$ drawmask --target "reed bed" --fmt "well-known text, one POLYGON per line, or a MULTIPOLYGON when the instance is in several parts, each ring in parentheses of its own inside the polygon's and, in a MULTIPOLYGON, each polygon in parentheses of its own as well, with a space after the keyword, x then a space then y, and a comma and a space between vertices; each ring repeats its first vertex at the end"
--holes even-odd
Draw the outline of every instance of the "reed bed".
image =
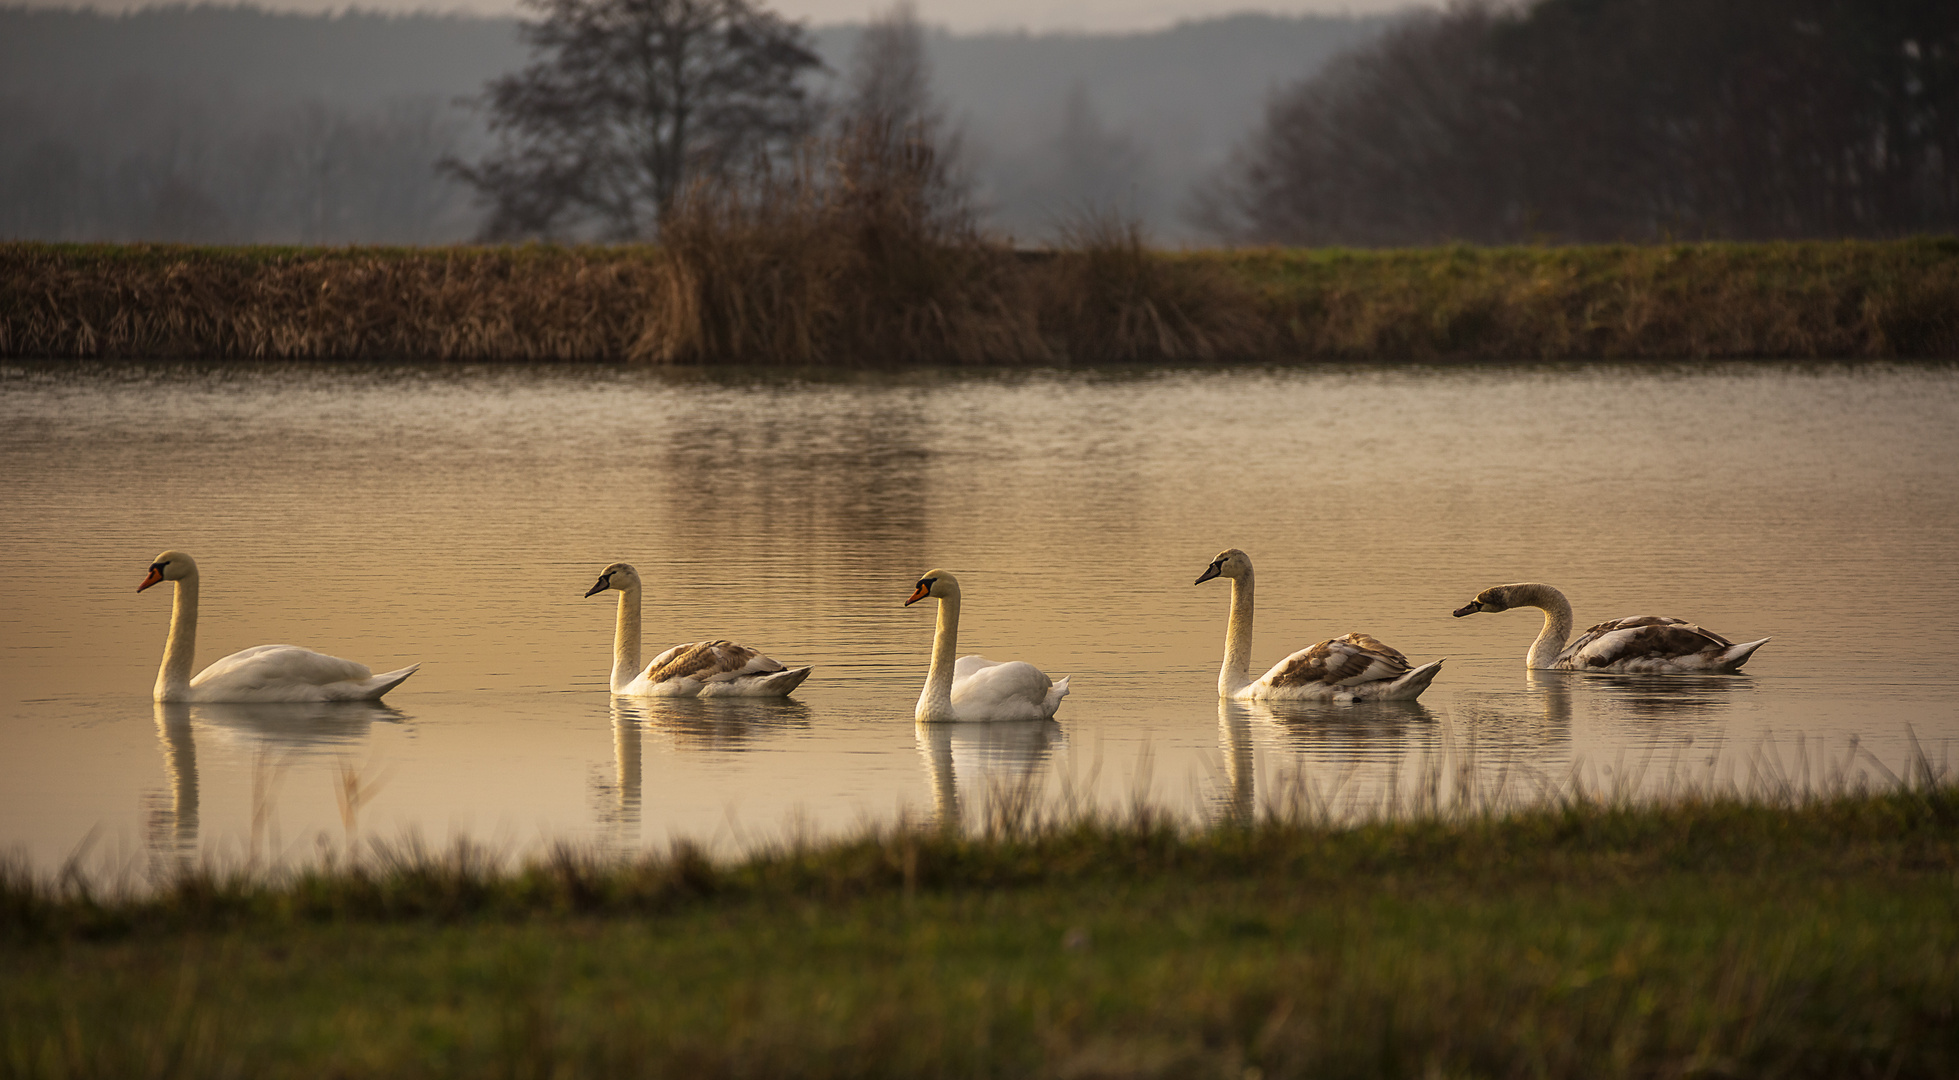
POLYGON ((1462 362, 1516 359, 1959 358, 1959 240, 1392 250, 1266 250, 1169 253, 1149 249, 1131 224, 1087 220, 1056 251, 1014 251, 973 231, 927 220, 917 205, 874 188, 788 178, 760 198, 697 191, 673 218, 662 246, 349 249, 0 244, 0 356, 19 358, 165 358, 423 361, 888 364, 1300 361, 1462 362))

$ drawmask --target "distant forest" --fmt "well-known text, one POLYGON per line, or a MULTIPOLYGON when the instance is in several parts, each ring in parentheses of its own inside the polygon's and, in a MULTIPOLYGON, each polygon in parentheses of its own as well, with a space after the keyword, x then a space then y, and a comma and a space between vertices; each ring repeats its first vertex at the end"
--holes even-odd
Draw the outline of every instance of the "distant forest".
POLYGON ((1276 96, 1235 162, 1205 193, 1203 217, 1217 234, 1256 244, 1395 246, 1457 240, 1479 242, 1878 237, 1959 230, 1959 3, 1954 0, 1546 0, 1528 5, 1466 4, 1415 16, 1276 96))
MULTIPOLYGON (((469 190, 433 168, 445 154, 468 158, 484 144, 483 117, 462 102, 526 61, 514 20, 442 15, 305 15, 210 6, 154 8, 123 14, 0 7, 0 239, 341 244, 454 242, 475 236, 485 214, 469 190)), ((929 34, 932 88, 963 135, 977 208, 988 228, 1037 243, 1082 209, 1117 209, 1142 221, 1160 242, 1195 242, 1201 238, 1184 213, 1192 190, 1220 168, 1256 124, 1267 97, 1388 29, 1386 18, 1237 16, 1131 35, 929 34)), ((845 70, 862 28, 842 25, 812 31, 829 80, 845 70)))
MULTIPOLYGON (((931 92, 963 143, 960 158, 982 226, 1019 243, 1046 243, 1086 210, 1123 212, 1157 242, 1391 246, 1433 243, 1863 237, 1959 231, 1959 1, 1938 0, 1472 0, 1399 17, 1228 17, 1128 35, 926 34, 931 92)), ((154 8, 125 14, 0 7, 0 239, 441 244, 479 236, 486 218, 470 189, 433 168, 445 156, 470 160, 486 146, 485 117, 464 101, 527 61, 515 20, 443 15, 305 15, 211 6, 154 8)), ((810 32, 823 66, 811 90, 834 98, 864 27, 839 25, 810 32)))

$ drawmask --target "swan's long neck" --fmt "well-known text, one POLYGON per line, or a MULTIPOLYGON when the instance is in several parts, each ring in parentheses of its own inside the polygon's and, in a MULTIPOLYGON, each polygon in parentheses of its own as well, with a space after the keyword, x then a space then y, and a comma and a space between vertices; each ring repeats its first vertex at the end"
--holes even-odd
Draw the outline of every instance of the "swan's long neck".
POLYGON ((915 716, 919 721, 955 720, 951 698, 957 649, 960 596, 955 594, 940 598, 932 656, 927 679, 916 708, 915 716))
POLYGON ((641 586, 636 583, 620 591, 615 632, 615 657, 611 677, 611 688, 614 693, 620 692, 637 677, 640 671, 641 639, 641 586))
POLYGON ((1254 615, 1254 576, 1248 568, 1241 576, 1232 578, 1231 606, 1225 648, 1225 656, 1220 670, 1218 685, 1220 695, 1229 696, 1253 681, 1249 671, 1254 615))
POLYGON ((199 580, 194 571, 191 575, 176 581, 171 624, 162 661, 154 689, 153 699, 158 702, 171 702, 188 700, 198 618, 199 580))
POLYGON ((1546 585, 1538 585, 1527 591, 1522 598, 1525 603, 1539 608, 1545 612, 1544 624, 1527 657, 1527 668, 1540 670, 1551 669, 1570 637, 1573 625, 1572 609, 1566 597, 1556 588, 1546 585))

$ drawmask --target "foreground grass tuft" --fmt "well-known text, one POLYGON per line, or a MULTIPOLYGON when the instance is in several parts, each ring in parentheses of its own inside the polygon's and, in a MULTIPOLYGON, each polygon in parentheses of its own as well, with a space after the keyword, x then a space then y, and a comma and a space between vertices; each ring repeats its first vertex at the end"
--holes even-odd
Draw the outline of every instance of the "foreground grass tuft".
POLYGON ((102 895, 77 874, 42 880, 13 864, 0 879, 0 1075, 30 1077, 102 1075, 895 1076, 1951 1076, 1959 1061, 1959 789, 1941 780, 1809 799, 1693 797, 1647 806, 1575 798, 1526 812, 1417 815, 1348 826, 1297 818, 1193 829, 1147 811, 1119 820, 1021 818, 973 835, 898 826, 833 843, 789 845, 723 864, 686 845, 626 861, 561 847, 514 867, 480 847, 383 846, 358 861, 247 875, 184 867, 141 893, 102 895))

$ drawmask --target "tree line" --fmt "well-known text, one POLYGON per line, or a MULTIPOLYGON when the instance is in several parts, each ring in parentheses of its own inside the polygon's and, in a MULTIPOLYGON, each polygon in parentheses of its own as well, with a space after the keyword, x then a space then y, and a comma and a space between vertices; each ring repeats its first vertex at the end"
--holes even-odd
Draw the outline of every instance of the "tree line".
POLYGON ((1193 212, 1218 236, 1241 242, 1383 246, 1467 242, 1873 237, 1959 230, 1959 5, 1947 0, 1542 0, 1527 5, 1474 2, 1419 16, 1271 98, 1262 124, 1199 198, 1193 212))

